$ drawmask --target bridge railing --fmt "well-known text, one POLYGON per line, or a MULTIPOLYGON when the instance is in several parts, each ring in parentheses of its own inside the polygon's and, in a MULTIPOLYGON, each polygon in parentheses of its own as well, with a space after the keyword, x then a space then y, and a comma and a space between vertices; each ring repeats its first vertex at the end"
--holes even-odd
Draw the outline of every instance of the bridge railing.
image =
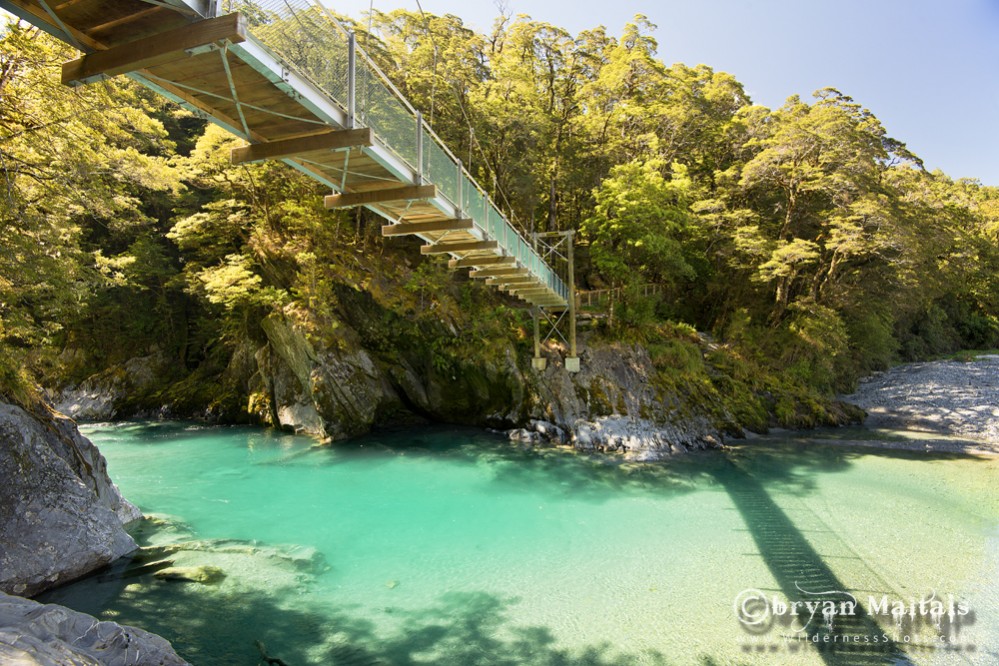
POLYGON ((367 54, 356 43, 353 36, 324 6, 312 0, 221 0, 220 12, 239 11, 247 17, 253 37, 275 52, 299 73, 309 79, 346 113, 357 127, 370 127, 381 142, 427 182, 437 185, 438 194, 457 208, 460 214, 471 219, 487 239, 496 240, 502 248, 562 298, 568 301, 568 289, 562 280, 500 211, 488 194, 472 177, 461 163, 367 54))

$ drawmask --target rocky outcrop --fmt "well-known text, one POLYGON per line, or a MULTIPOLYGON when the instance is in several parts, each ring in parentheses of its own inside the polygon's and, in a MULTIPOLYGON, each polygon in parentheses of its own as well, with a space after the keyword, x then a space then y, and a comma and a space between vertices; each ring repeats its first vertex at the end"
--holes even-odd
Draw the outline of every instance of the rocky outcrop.
POLYGON ((34 666, 183 666, 187 664, 163 638, 137 628, 106 621, 56 605, 44 605, 0 592, 0 663, 34 666))
POLYGON ((473 361, 448 365, 427 363, 421 349, 392 349, 374 353, 363 348, 362 336, 342 321, 335 323, 335 333, 320 339, 311 338, 289 318, 274 314, 263 321, 268 343, 257 352, 257 380, 264 418, 287 429, 338 439, 366 432, 373 426, 409 413, 439 421, 505 428, 521 426, 512 437, 529 441, 542 440, 572 445, 582 450, 620 451, 635 459, 655 459, 692 449, 718 446, 722 438, 716 417, 656 385, 657 369, 644 348, 636 345, 605 345, 585 350, 581 373, 567 373, 553 348, 548 369, 540 373, 520 367, 514 348, 500 348, 501 342, 473 361))
POLYGON ((339 325, 333 344, 313 344, 302 330, 282 315, 271 315, 261 323, 269 342, 256 353, 258 385, 264 394, 267 408, 263 415, 275 425, 291 430, 334 439, 342 439, 367 432, 376 421, 379 414, 399 408, 400 402, 383 369, 379 368, 367 351, 363 349, 350 329, 339 325))
POLYGON ((342 321, 333 322, 322 339, 310 338, 298 323, 283 315, 271 315, 262 323, 268 342, 256 352, 257 371, 251 384, 254 388, 251 402, 261 420, 287 429, 337 440, 366 433, 374 426, 416 418, 473 425, 508 427, 524 421, 526 389, 513 350, 465 364, 442 367, 430 363, 425 350, 415 347, 368 350, 358 332, 342 321))
POLYGON ((111 368, 90 377, 76 385, 67 386, 54 395, 52 401, 56 410, 75 419, 91 421, 106 421, 122 415, 129 416, 137 400, 155 392, 159 388, 168 363, 162 352, 155 351, 149 355, 131 359, 119 367, 111 368))
POLYGON ((511 432, 511 439, 569 444, 581 450, 617 451, 637 460, 653 460, 694 449, 714 448, 720 445, 723 436, 716 419, 709 411, 710 406, 685 404, 680 396, 670 394, 656 383, 657 371, 647 351, 640 346, 621 344, 590 348, 582 353, 580 373, 567 373, 556 355, 552 355, 545 371, 532 375, 529 411, 532 418, 525 427, 511 432))
POLYGON ((107 475, 105 461, 94 445, 81 435, 72 421, 59 415, 41 419, 16 406, 0 404, 0 510, 0 591, 28 596, 89 573, 135 549, 135 543, 122 526, 141 517, 141 513, 123 498, 107 475))

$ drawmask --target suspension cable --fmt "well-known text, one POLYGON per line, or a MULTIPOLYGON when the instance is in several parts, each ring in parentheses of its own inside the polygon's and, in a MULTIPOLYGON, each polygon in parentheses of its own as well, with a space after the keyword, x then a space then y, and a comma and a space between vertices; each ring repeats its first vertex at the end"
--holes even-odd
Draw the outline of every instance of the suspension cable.
POLYGON ((421 5, 420 0, 416 0, 419 11, 432 44, 433 50, 432 82, 431 89, 431 98, 429 123, 432 130, 434 126, 436 87, 438 75, 438 47, 432 31, 430 27, 429 21, 421 5))
MULTIPOLYGON (((487 173, 491 178, 493 185, 494 195, 498 194, 500 198, 505 205, 512 222, 517 222, 521 229, 525 229, 524 225, 517 220, 515 211, 506 193, 499 183, 498 175, 489 160, 487 154, 482 147, 474 131, 474 127, 461 95, 457 89, 457 82, 452 82, 451 90, 455 97, 464 120, 469 130, 470 141, 469 150, 469 162, 468 169, 471 174, 471 161, 473 146, 477 150, 481 157, 487 173)), ((436 57, 438 50, 436 39, 421 5, 420 0, 415 0, 434 48, 434 85, 436 85, 437 74, 436 69, 436 57)))

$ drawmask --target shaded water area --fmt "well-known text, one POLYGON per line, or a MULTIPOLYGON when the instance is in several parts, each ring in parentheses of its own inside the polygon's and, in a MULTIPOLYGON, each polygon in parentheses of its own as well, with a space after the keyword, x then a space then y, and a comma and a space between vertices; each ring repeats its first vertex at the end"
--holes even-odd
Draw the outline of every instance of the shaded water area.
POLYGON ((754 440, 728 451, 694 454, 663 463, 640 464, 563 450, 514 446, 491 432, 438 429, 375 435, 324 449, 309 439, 259 430, 160 423, 91 426, 86 433, 99 445, 122 492, 152 517, 134 532, 144 550, 135 558, 43 598, 162 634, 194 664, 256 664, 262 651, 289 664, 600 665, 651 664, 999 664, 999 459, 859 448, 778 436, 754 440), (177 581, 177 573, 201 572, 204 583, 177 581), (943 615, 929 615, 929 600, 943 601, 943 615))

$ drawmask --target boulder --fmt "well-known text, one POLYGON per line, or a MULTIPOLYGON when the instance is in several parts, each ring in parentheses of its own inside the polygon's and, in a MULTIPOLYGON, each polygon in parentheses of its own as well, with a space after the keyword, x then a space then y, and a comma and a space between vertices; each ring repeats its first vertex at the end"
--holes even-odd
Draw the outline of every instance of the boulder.
POLYGON ((188 663, 179 656, 165 639, 140 629, 107 621, 100 621, 91 616, 56 605, 46 605, 0 592, 0 663, 29 666, 184 666, 188 663))
POLYGON ((124 529, 124 525, 141 517, 139 510, 125 500, 108 477, 104 458, 92 443, 81 435, 72 421, 58 414, 41 420, 16 406, 0 403, 0 516, 0 591, 27 596, 32 596, 57 585, 85 575, 134 550, 137 546, 124 529))

